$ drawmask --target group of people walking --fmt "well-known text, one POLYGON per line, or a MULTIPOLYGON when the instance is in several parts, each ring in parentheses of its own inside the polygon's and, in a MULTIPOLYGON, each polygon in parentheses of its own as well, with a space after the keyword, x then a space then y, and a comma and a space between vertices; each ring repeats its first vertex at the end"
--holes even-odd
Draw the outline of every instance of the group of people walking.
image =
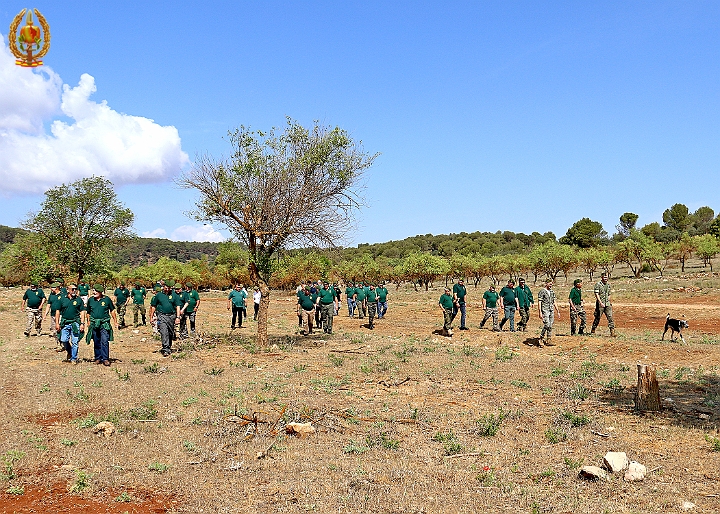
MULTIPOLYGON (((500 333, 507 322, 511 332, 527 330, 532 308, 535 303, 533 294, 523 278, 519 278, 517 287, 512 277, 498 294, 493 283, 482 295, 482 304, 484 315, 479 327, 483 328, 486 322, 492 318, 492 330, 500 333), (521 315, 516 329, 515 318, 516 314, 521 315), (504 313, 502 319, 498 322, 500 312, 504 313)), ((466 299, 467 291, 462 279, 451 288, 446 287, 438 303, 443 314, 443 336, 453 336, 452 324, 457 314, 461 312, 460 330, 467 330, 466 321, 466 299)), ((538 316, 542 323, 541 335, 538 341, 539 346, 553 346, 552 337, 553 325, 556 318, 560 320, 560 313, 553 288, 553 280, 548 278, 543 288, 539 290, 537 297, 538 316)), ((603 273, 600 280, 594 287, 595 308, 591 334, 594 334, 602 316, 607 318, 611 337, 615 337, 615 329, 610 298, 609 274, 603 273)), ((586 316, 582 291, 582 279, 575 279, 568 298, 571 327, 571 335, 584 335, 586 326, 586 316)))
POLYGON ((50 319, 50 336, 58 341, 60 351, 66 352, 66 362, 78 364, 79 341, 84 336, 87 343, 94 342, 94 363, 110 366, 109 343, 114 340, 114 327, 119 330, 126 327, 125 318, 128 304, 132 306, 134 326, 146 325, 148 317, 153 325, 153 332, 159 334, 162 342, 161 352, 164 357, 170 355, 173 340, 177 339, 175 328, 179 327, 179 338, 188 337, 188 321, 191 332, 195 333, 195 318, 200 302, 200 297, 193 284, 161 280, 153 287, 148 316, 145 306, 148 289, 136 282, 133 289, 128 289, 122 281, 113 292, 115 301, 105 294, 105 287, 101 284, 90 285, 83 282, 66 286, 61 278, 50 285, 50 293, 47 297, 36 281, 23 294, 21 309, 26 312, 27 320, 24 336, 29 337, 34 328, 37 335, 41 336, 43 319, 50 319))

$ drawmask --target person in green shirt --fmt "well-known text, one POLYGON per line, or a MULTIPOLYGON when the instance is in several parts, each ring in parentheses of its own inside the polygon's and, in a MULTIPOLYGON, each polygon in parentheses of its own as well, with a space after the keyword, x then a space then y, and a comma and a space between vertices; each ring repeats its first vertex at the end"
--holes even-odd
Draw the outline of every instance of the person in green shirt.
POLYGON ((89 317, 87 328, 86 343, 92 339, 94 343, 94 361, 98 364, 102 364, 106 366, 110 366, 109 347, 109 343, 114 340, 112 324, 111 321, 114 321, 116 326, 118 321, 115 307, 111 299, 104 294, 105 290, 101 284, 95 284, 93 287, 93 296, 88 300, 87 313, 89 317))
MULTIPOLYGON (((51 321, 55 319, 55 315, 60 303, 61 298, 59 291, 60 284, 56 282, 50 285, 51 291, 47 298, 45 312, 43 319, 44 320, 50 316, 51 321)), ((50 332, 49 337, 59 339, 57 331, 54 322, 50 321, 50 332)))
POLYGON ((126 327, 125 321, 125 317, 127 305, 129 303, 131 295, 130 292, 125 285, 125 282, 121 282, 118 288, 115 289, 114 294, 116 300, 117 314, 119 319, 119 323, 118 330, 126 327))
POLYGON ((161 291, 157 292, 151 300, 149 313, 151 320, 156 316, 158 329, 161 339, 161 353, 164 357, 168 357, 172 351, 172 342, 175 337, 175 325, 179 325, 180 321, 181 298, 173 292, 172 288, 176 283, 171 280, 167 280, 164 284, 161 291))
POLYGON ((78 294, 83 301, 86 306, 89 298, 90 285, 88 284, 83 280, 78 285, 78 294))
POLYGON ((492 316, 493 326, 492 331, 499 332, 500 330, 498 322, 498 310, 497 305, 499 298, 499 294, 495 291, 495 287, 492 283, 488 290, 483 294, 482 301, 482 306, 485 312, 484 317, 479 328, 483 328, 487 320, 492 316))
POLYGON ((439 305, 443 314, 444 320, 442 332, 442 335, 452 337, 453 333, 452 329, 453 313, 453 298, 449 287, 444 287, 444 293, 439 300, 439 305))
POLYGON ((236 325, 236 319, 238 322, 238 328, 243 328, 242 323, 243 315, 246 311, 246 307, 245 300, 248 295, 242 284, 236 284, 235 288, 229 293, 227 304, 227 310, 232 310, 232 320, 231 329, 234 329, 236 325))
POLYGON ((180 298, 181 306, 179 314, 180 318, 179 329, 179 335, 181 339, 185 339, 189 336, 187 328, 187 317, 186 310, 189 304, 189 295, 185 290, 183 284, 179 282, 176 282, 174 288, 174 293, 180 298))
POLYGON ((355 301, 355 286, 351 281, 347 286, 345 291, 347 304, 348 308, 348 317, 353 318, 356 304, 355 301))
POLYGON ((299 316, 305 315, 307 320, 308 330, 308 334, 313 334, 313 321, 317 296, 312 294, 306 285, 298 294, 298 312, 299 316))
POLYGON ((41 336, 42 326, 42 308, 46 302, 46 298, 43 290, 39 288, 37 282, 32 282, 30 286, 24 293, 21 305, 21 310, 25 311, 27 315, 27 319, 26 328, 24 332, 25 337, 29 337, 31 329, 35 325, 37 336, 41 336))
POLYGON ((509 320, 510 324, 510 331, 515 333, 515 312, 519 306, 517 297, 515 291, 515 283, 512 278, 508 280, 507 286, 502 288, 499 294, 501 301, 501 307, 504 312, 504 316, 499 325, 501 330, 506 322, 509 320))
POLYGON ((374 284, 370 283, 368 287, 368 290, 366 299, 368 316, 369 321, 368 324, 368 328, 373 331, 374 327, 374 320, 377 313, 377 295, 374 284))
POLYGON ((325 281, 322 288, 319 290, 316 304, 320 310, 320 325, 325 333, 332 334, 332 330, 335 305, 335 292, 329 287, 329 283, 325 281))
POLYGON ((582 279, 575 279, 573 283, 573 287, 570 291, 569 296, 570 318, 571 326, 571 335, 576 335, 577 321, 580 317, 580 324, 578 334, 583 336, 586 325, 586 315, 582 298, 582 279))
POLYGON ((358 311, 358 319, 363 319, 367 313, 366 292, 363 283, 359 283, 354 289, 355 293, 355 301, 356 307, 358 311))
POLYGON ((188 282, 186 285, 187 299, 188 304, 185 311, 190 324, 190 332, 195 335, 196 329, 196 314, 199 309, 200 303, 200 299, 199 294, 192 283, 188 282))
POLYGON ((141 315, 142 325, 146 325, 146 308, 144 303, 147 293, 147 289, 139 284, 141 283, 135 283, 133 288, 130 292, 130 298, 132 299, 133 319, 133 324, 136 329, 139 325, 139 314, 141 315))
POLYGON ((468 330, 466 323, 466 303, 465 298, 467 293, 463 278, 459 280, 453 287, 453 298, 454 302, 453 311, 453 317, 454 319, 457 315, 459 311, 461 315, 461 318, 459 330, 468 330))
POLYGON ((62 298, 55 315, 54 322, 56 329, 60 334, 60 340, 67 354, 66 362, 74 364, 78 364, 78 346, 79 340, 85 330, 86 326, 85 322, 86 310, 85 304, 78 294, 78 289, 76 285, 70 284, 67 297, 62 298))
POLYGON ((388 308, 387 300, 388 294, 389 294, 384 282, 381 282, 379 287, 376 288, 376 292, 378 300, 378 319, 382 319, 384 318, 388 308))
POLYGON ((530 309, 534 304, 534 300, 532 292, 525 282, 525 278, 519 277, 519 284, 515 289, 516 295, 518 299, 518 312, 521 318, 518 324, 518 330, 526 331, 528 322, 530 318, 530 309))

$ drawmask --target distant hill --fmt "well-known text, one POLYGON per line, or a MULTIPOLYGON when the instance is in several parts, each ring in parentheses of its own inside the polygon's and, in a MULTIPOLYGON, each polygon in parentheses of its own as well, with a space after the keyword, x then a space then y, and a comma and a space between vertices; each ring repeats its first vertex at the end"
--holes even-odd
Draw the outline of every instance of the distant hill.
POLYGON ((206 259, 212 262, 218 254, 218 243, 202 242, 172 241, 168 239, 156 238, 147 238, 137 237, 117 251, 116 261, 120 266, 128 264, 133 266, 156 261, 163 256, 182 262, 186 262, 194 259, 206 259))

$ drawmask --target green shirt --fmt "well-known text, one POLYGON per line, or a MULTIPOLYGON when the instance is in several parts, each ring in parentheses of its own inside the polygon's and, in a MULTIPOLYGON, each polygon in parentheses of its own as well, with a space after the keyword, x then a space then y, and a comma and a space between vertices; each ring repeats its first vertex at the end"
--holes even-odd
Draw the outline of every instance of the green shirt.
POLYGON ((27 289, 22 299, 27 301, 26 305, 30 308, 35 309, 39 308, 42 303, 42 301, 45 297, 44 291, 40 288, 36 288, 35 290, 31 289, 27 289))
POLYGON ((61 299, 62 299, 59 295, 59 294, 52 293, 48 296, 48 300, 47 302, 50 307, 50 311, 53 316, 53 318, 60 305, 61 299))
POLYGON ((610 289, 610 283, 603 284, 602 280, 595 285, 594 289, 594 293, 598 294, 601 302, 606 305, 610 304, 609 303, 610 289))
POLYGON ((355 292, 355 289, 352 287, 347 287, 345 291, 345 293, 348 299, 351 299, 355 292))
POLYGON ((387 301, 388 290, 384 287, 380 287, 375 289, 378 296, 378 300, 383 303, 387 301))
POLYGON ((334 303, 335 297, 334 292, 331 288, 325 289, 324 288, 319 291, 318 295, 322 304, 327 305, 334 303))
POLYGON ((187 297, 186 299, 188 306, 186 309, 186 313, 190 313, 194 312, 197 304, 200 300, 199 293, 194 289, 187 293, 187 297))
POLYGON ((356 300, 361 302, 365 300, 366 296, 366 291, 361 287, 357 288, 355 288, 356 300))
POLYGON ((83 300, 79 297, 73 297, 75 298, 66 297, 61 300, 59 308, 61 320, 64 320, 76 322, 80 322, 81 312, 86 310, 83 300))
POLYGON ((171 314, 176 314, 176 307, 182 307, 183 304, 180 296, 179 296, 173 292, 166 294, 163 292, 158 292, 152 297, 150 304, 153 308, 154 306, 159 313, 170 315, 171 314))
POLYGON ((523 286, 517 286, 515 289, 515 293, 518 299, 519 305, 522 308, 528 308, 534 303, 534 299, 530 288, 526 285, 523 286))
POLYGON ((245 290, 238 291, 234 289, 230 293, 228 297, 231 301, 234 306, 239 308, 241 307, 245 307, 245 301, 247 294, 245 290))
POLYGON ((127 288, 123 287, 122 288, 118 288, 114 291, 114 295, 116 298, 116 303, 119 305, 125 304, 130 296, 130 292, 127 288))
POLYGON ((486 302, 486 308, 496 308, 499 297, 498 293, 493 291, 488 290, 483 294, 483 298, 486 302))
POLYGON ((569 296, 569 300, 575 305, 580 305, 582 302, 582 292, 581 288, 573 287, 570 291, 569 296))
POLYGON ((508 286, 504 286, 500 291, 499 296, 502 297, 504 306, 507 307, 512 307, 516 306, 516 298, 515 289, 508 286))
POLYGON ((370 289, 367 295, 367 299, 369 303, 374 303, 377 301, 377 297, 376 290, 370 289))
POLYGON ((88 296, 90 287, 87 283, 82 283, 78 285, 78 291, 80 296, 88 296))
POLYGON ((102 296, 99 300, 94 297, 88 298, 87 311, 92 319, 100 320, 101 319, 109 318, 111 311, 115 310, 115 306, 110 298, 106 296, 102 296))
POLYGON ((313 309, 314 307, 313 295, 307 294, 303 291, 298 292, 298 303, 303 310, 309 311, 313 309))
POLYGON ((464 285, 456 284, 453 287, 453 294, 458 297, 457 298, 460 304, 465 304, 466 288, 464 285))
POLYGON ((145 299, 147 292, 145 288, 141 287, 140 289, 134 288, 131 291, 131 295, 134 303, 139 305, 144 304, 145 299))
POLYGON ((453 306, 453 299, 451 295, 447 294, 443 294, 440 298, 439 301, 439 305, 443 307, 444 309, 448 309, 452 310, 453 306))

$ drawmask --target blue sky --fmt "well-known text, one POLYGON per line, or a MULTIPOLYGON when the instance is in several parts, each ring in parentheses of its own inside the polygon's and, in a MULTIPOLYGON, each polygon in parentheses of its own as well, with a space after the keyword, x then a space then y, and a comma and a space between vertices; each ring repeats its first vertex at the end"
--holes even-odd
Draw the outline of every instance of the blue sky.
MULTIPOLYGON (((95 120, 81 143, 56 144, 51 164, 28 164, 39 176, 28 179, 44 184, 87 172, 80 166, 56 174, 51 168, 67 146, 86 161, 97 132, 133 130, 137 118, 155 120, 136 134, 127 154, 151 156, 159 165, 140 169, 132 158, 115 163, 108 142, 95 163, 119 182, 118 196, 135 211, 138 234, 154 233, 180 239, 216 238, 220 236, 184 216, 196 196, 190 191, 177 190, 170 180, 180 168, 204 151, 218 157, 230 150, 223 137, 228 129, 243 124, 258 129, 282 126, 286 115, 308 125, 315 119, 345 128, 369 151, 382 153, 367 174, 366 207, 359 213, 359 230, 346 243, 379 242, 418 234, 481 231, 554 232, 560 237, 578 218, 588 217, 601 222, 611 234, 622 212, 637 212, 640 225, 661 220, 663 210, 679 201, 693 210, 706 204, 720 211, 720 2, 36 2, 52 27, 52 47, 45 61, 55 79, 72 89, 77 107, 70 113, 35 105, 27 99, 16 100, 0 88, 0 152, 19 146, 13 160, 0 156, 0 178, 13 185, 4 192, 0 224, 15 225, 43 198, 36 188, 13 182, 12 164, 32 152, 32 138, 6 139, 1 109, 28 101, 44 128, 15 127, 47 142, 51 121, 55 118, 69 127, 95 120), (107 102, 109 110, 87 115, 87 102, 107 102), (84 73, 95 83, 80 80, 84 73)), ((26 5, 11 2, 0 3, 0 32, 5 40, 10 21, 26 5)), ((0 81, 33 80, 0 65, 0 81)))

